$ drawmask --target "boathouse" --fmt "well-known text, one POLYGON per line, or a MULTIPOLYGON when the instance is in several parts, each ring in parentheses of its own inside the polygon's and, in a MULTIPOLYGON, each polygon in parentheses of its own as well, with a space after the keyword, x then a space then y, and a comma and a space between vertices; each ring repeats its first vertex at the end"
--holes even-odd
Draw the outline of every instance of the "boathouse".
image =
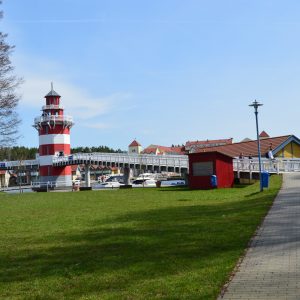
POLYGON ((215 176, 216 182, 216 188, 227 188, 232 187, 234 182, 233 161, 233 157, 227 155, 216 151, 212 152, 205 152, 193 153, 189 154, 189 168, 190 172, 189 177, 189 187, 192 189, 210 189, 214 187, 214 184, 212 180, 212 176, 215 176))

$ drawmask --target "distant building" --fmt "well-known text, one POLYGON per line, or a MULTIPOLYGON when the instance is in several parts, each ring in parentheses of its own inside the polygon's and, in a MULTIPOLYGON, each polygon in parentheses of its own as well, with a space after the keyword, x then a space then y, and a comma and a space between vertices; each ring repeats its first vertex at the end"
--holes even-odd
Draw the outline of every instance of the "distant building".
POLYGON ((245 138, 240 142, 246 142, 251 141, 251 139, 246 137, 247 138, 245 138))
MULTIPOLYGON (((179 155, 193 153, 216 151, 220 152, 232 157, 239 157, 241 154, 245 157, 257 157, 257 140, 244 139, 243 142, 233 143, 233 138, 228 139, 194 141, 190 141, 186 142, 185 146, 172 146, 170 147, 152 144, 141 151, 141 146, 135 139, 129 146, 129 153, 135 153, 159 155, 179 155)), ((276 137, 271 137, 263 130, 260 134, 261 154, 264 158, 271 147, 274 157, 289 158, 300 158, 300 139, 294 135, 288 135, 276 137)))
POLYGON ((81 179, 81 169, 79 165, 71 165, 72 179, 72 181, 79 179, 81 179))
POLYGON ((1 188, 6 187, 10 186, 9 185, 10 175, 9 171, 5 170, 0 170, 0 186, 1 188))
POLYGON ((270 138, 270 136, 264 131, 262 131, 259 136, 261 138, 259 139, 270 138))
MULTIPOLYGON (((300 139, 294 135, 284 135, 286 136, 272 137, 266 137, 260 140, 261 152, 262 157, 265 157, 271 147, 274 157, 283 158, 300 158, 300 139)), ((204 149, 198 149, 198 152, 218 151, 230 156, 234 157, 238 157, 242 153, 244 157, 258 157, 257 146, 257 140, 251 140, 249 141, 244 141, 230 144, 206 148, 204 149)))
POLYGON ((146 154, 163 155, 180 155, 185 154, 185 150, 184 146, 180 147, 180 146, 175 147, 171 147, 156 145, 150 145, 142 151, 142 154, 146 154))
POLYGON ((128 153, 142 154, 165 155, 182 155, 190 153, 197 152, 197 149, 201 149, 214 146, 232 144, 232 138, 228 139, 209 140, 195 141, 188 141, 185 145, 179 146, 164 146, 153 144, 150 145, 143 150, 141 144, 134 140, 128 147, 128 153))
POLYGON ((133 140, 133 141, 128 147, 128 153, 131 154, 140 154, 142 151, 142 147, 140 143, 135 140, 133 140))
MULTIPOLYGON (((259 138, 261 139, 270 138, 270 136, 264 131, 263 131, 259 134, 259 138)), ((242 140, 240 141, 243 142, 251 141, 253 140, 247 137, 242 140)))
POLYGON ((186 142, 185 146, 185 150, 187 153, 191 153, 198 152, 197 150, 210 147, 214 147, 224 145, 232 144, 233 139, 231 138, 227 139, 210 140, 194 141, 190 141, 186 142))

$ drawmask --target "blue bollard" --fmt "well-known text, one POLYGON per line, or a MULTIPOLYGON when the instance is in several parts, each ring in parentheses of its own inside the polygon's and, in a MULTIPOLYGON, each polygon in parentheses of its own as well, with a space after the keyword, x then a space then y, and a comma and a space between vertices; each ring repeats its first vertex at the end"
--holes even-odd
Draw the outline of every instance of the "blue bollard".
POLYGON ((268 188, 269 186, 269 173, 267 171, 263 171, 261 174, 262 178, 262 185, 264 188, 268 188))
POLYGON ((211 179, 210 177, 211 181, 211 184, 212 188, 217 188, 217 176, 215 175, 211 175, 211 179))

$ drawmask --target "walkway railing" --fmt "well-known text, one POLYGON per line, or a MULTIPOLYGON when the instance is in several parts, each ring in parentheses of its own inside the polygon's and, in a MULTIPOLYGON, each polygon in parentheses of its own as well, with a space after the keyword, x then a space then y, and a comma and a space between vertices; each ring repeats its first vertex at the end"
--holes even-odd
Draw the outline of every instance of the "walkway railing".
POLYGON ((39 160, 19 160, 17 161, 6 161, 0 162, 0 169, 12 169, 20 167, 28 167, 39 166, 39 160))
MULTIPOLYGON (((188 170, 189 167, 187 155, 155 155, 143 154, 143 155, 123 153, 79 153, 61 157, 53 157, 53 166, 70 165, 74 165, 83 163, 90 164, 100 164, 113 163, 117 166, 127 164, 136 166, 139 165, 147 166, 170 167, 179 168, 188 170)), ((300 159, 277 158, 273 160, 262 158, 262 169, 271 173, 300 172, 300 159)), ((258 159, 254 158, 252 159, 245 158, 243 159, 233 159, 233 165, 234 171, 241 172, 259 172, 259 164, 258 159)), ((23 167, 35 169, 39 166, 39 159, 34 160, 8 161, 0 162, 0 169, 5 170, 13 169, 23 167)))
POLYGON ((44 188, 51 189, 55 188, 71 186, 72 184, 72 182, 68 185, 67 186, 65 181, 49 181, 47 182, 33 182, 32 181, 31 186, 34 190, 34 188, 39 188, 43 187, 44 188))
MULTIPOLYGON (((295 172, 300 172, 300 159, 291 159, 277 158, 272 160, 268 159, 262 159, 262 170, 267 171, 270 173, 274 173, 295 172)), ((233 163, 234 171, 241 172, 259 172, 259 164, 258 159, 254 158, 255 159, 250 159, 244 158, 246 159, 234 159, 233 163)))
POLYGON ((93 163, 98 162, 104 163, 127 164, 137 165, 160 166, 169 167, 184 168, 188 169, 188 155, 155 155, 143 154, 143 155, 123 153, 78 153, 72 155, 61 157, 57 157, 53 158, 53 165, 68 164, 75 164, 79 161, 84 161, 93 163))

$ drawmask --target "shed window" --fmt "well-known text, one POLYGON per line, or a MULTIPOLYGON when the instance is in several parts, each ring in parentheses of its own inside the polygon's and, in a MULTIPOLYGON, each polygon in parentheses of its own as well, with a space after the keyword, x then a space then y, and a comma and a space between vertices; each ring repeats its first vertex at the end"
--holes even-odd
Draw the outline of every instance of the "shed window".
POLYGON ((192 168, 193 166, 193 176, 209 176, 213 175, 213 162, 211 161, 207 161, 209 162, 197 162, 193 163, 192 168))

